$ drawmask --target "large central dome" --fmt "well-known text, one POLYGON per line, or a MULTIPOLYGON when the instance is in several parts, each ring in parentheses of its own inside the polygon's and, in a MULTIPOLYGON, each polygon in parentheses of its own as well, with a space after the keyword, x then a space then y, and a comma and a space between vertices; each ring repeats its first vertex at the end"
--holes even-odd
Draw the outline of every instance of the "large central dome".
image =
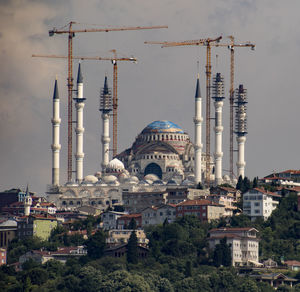
POLYGON ((184 132, 181 127, 180 127, 176 124, 170 121, 162 120, 164 121, 155 121, 151 123, 146 127, 145 127, 141 133, 141 134, 158 133, 175 133, 184 134, 184 132))

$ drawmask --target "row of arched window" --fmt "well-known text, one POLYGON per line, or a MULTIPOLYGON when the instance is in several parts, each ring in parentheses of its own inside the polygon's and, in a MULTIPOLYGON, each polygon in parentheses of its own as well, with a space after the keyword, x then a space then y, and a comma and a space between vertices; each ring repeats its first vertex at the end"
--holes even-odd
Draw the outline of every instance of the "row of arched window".
POLYGON ((146 154, 147 155, 142 155, 138 158, 141 159, 166 159, 175 160, 179 160, 181 159, 177 156, 179 155, 164 155, 166 154, 162 155, 146 154))
MULTIPOLYGON (((74 200, 67 201, 63 200, 65 201, 62 201, 62 205, 65 206, 81 206, 81 201, 72 201, 74 200)), ((102 200, 98 200, 100 201, 92 201, 91 200, 90 205, 94 206, 97 205, 103 205, 104 203, 102 200)), ((109 201, 107 200, 105 203, 106 205, 109 205, 109 201)))
POLYGON ((184 141, 188 141, 189 139, 187 135, 179 134, 181 135, 169 134, 156 134, 154 135, 141 135, 140 138, 141 140, 146 142, 149 141, 184 141))

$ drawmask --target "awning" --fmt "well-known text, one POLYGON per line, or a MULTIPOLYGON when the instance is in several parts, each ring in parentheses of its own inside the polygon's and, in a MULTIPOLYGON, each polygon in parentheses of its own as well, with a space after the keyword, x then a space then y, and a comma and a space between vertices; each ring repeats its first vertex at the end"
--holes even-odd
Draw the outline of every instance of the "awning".
POLYGON ((263 264, 256 261, 250 260, 248 260, 248 262, 254 264, 256 266, 263 266, 263 264))

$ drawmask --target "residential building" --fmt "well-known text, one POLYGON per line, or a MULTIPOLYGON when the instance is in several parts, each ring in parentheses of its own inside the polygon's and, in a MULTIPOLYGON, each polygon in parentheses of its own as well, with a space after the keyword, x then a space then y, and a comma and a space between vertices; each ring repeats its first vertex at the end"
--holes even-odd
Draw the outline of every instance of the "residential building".
POLYGON ((300 262, 295 260, 287 260, 289 261, 285 261, 284 264, 288 266, 288 268, 294 271, 300 271, 300 262))
POLYGON ((241 197, 241 191, 231 187, 217 186, 215 187, 211 187, 210 189, 210 193, 213 194, 217 194, 223 197, 228 196, 233 196, 233 197, 235 201, 239 201, 241 197))
POLYGON ((225 207, 225 211, 224 216, 232 216, 234 210, 237 210, 236 204, 237 202, 234 197, 233 194, 229 193, 227 195, 217 194, 212 194, 208 196, 207 195, 207 199, 213 202, 224 206, 225 207))
POLYGON ((123 216, 128 215, 127 213, 123 212, 110 211, 106 211, 101 214, 102 228, 105 230, 109 230, 118 228, 117 227, 117 219, 123 216))
POLYGON ((46 240, 50 237, 51 230, 57 227, 57 218, 47 214, 41 215, 39 215, 35 214, 37 215, 32 215, 21 217, 19 222, 18 223, 18 237, 21 239, 31 236, 35 236, 39 237, 44 240, 46 240))
POLYGON ((288 285, 291 287, 299 280, 292 278, 288 277, 285 275, 281 273, 272 273, 270 274, 251 275, 250 276, 250 277, 255 279, 260 282, 266 282, 271 285, 271 287, 275 288, 276 290, 279 286, 284 285, 288 285))
POLYGON ((265 220, 271 215, 272 211, 276 209, 279 203, 278 199, 282 196, 275 193, 272 193, 263 189, 258 188, 254 188, 243 194, 243 213, 251 217, 252 222, 253 221, 260 217, 264 219, 265 220))
POLYGON ((167 193, 162 191, 151 191, 149 192, 123 192, 123 202, 125 211, 129 213, 139 213, 144 209, 151 206, 155 206, 160 205, 166 203, 167 193))
POLYGON ((21 201, 20 199, 22 195, 24 195, 26 194, 19 189, 9 189, 11 190, 6 190, 2 192, 0 192, 0 212, 2 212, 2 208, 7 206, 13 203, 21 201))
POLYGON ((177 186, 178 187, 171 187, 169 186, 166 191, 167 193, 167 202, 170 204, 177 204, 186 200, 191 200, 205 198, 208 194, 209 196, 209 190, 207 189, 203 190, 199 189, 185 187, 185 188, 177 186))
POLYGON ((243 228, 230 228, 222 227, 224 228, 213 229, 208 232, 210 236, 208 239, 209 244, 209 248, 213 250, 217 244, 219 244, 221 239, 226 237, 228 246, 230 246, 232 259, 232 266, 252 265, 259 266, 263 265, 259 263, 259 240, 257 237, 258 230, 254 228, 249 227, 243 228))
POLYGON ((164 204, 157 207, 150 207, 146 208, 141 212, 142 218, 142 226, 152 225, 163 224, 166 219, 169 223, 170 223, 174 221, 176 217, 176 205, 172 204, 164 204))
POLYGON ((202 199, 204 200, 188 200, 180 203, 176 205, 176 217, 179 217, 189 215, 193 215, 199 218, 200 220, 205 221, 210 221, 215 219, 219 219, 220 217, 224 216, 225 210, 225 209, 224 205, 222 205, 206 200, 202 199))
POLYGON ((13 219, 2 219, 4 220, 0 220, 0 248, 8 248, 9 244, 13 239, 17 237, 17 221, 13 219))
POLYGON ((107 245, 110 246, 116 246, 128 243, 131 233, 135 231, 137 237, 138 245, 146 247, 147 246, 148 246, 149 241, 146 236, 144 232, 145 231, 141 229, 135 230, 124 230, 116 229, 114 230, 110 230, 108 233, 108 237, 106 240, 107 245))
POLYGON ((70 258, 79 257, 87 254, 87 250, 82 246, 74 246, 72 247, 60 247, 57 251, 53 251, 35 250, 29 251, 25 254, 21 256, 20 255, 19 262, 21 267, 23 263, 24 263, 30 259, 40 264, 44 264, 46 262, 50 260, 56 260, 61 262, 64 263, 70 258))
MULTIPOLYGON (((104 250, 104 254, 105 256, 116 257, 122 257, 126 255, 127 254, 128 246, 127 244, 121 244, 123 245, 112 246, 104 250)), ((142 259, 147 257, 149 250, 147 247, 138 245, 137 248, 137 250, 138 258, 142 259)))
POLYGON ((0 248, 0 266, 2 265, 6 265, 7 263, 7 250, 4 248, 0 248))
POLYGON ((291 170, 287 170, 279 172, 275 172, 271 174, 264 177, 264 181, 265 180, 269 179, 273 177, 278 178, 285 180, 289 180, 295 182, 300 182, 300 170, 293 170, 289 169, 291 170))
POLYGON ((126 214, 128 215, 124 215, 118 218, 117 219, 117 229, 126 229, 129 225, 130 221, 134 219, 136 223, 136 228, 141 228, 142 226, 142 215, 140 214, 126 214))

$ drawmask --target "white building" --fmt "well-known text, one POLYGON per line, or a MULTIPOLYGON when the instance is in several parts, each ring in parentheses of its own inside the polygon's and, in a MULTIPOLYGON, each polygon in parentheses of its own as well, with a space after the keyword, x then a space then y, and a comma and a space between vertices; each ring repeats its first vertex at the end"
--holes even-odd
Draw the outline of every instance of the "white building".
POLYGON ((250 227, 244 228, 223 228, 213 229, 209 231, 210 237, 208 238, 209 244, 209 248, 214 249, 216 245, 220 243, 220 240, 226 237, 228 246, 230 246, 232 259, 232 266, 251 265, 259 266, 263 264, 258 263, 259 247, 259 240, 257 237, 258 230, 250 227))
POLYGON ((167 205, 162 205, 157 207, 153 207, 155 206, 145 208, 141 213, 142 215, 142 226, 151 225, 163 224, 166 219, 167 219, 169 223, 173 222, 175 220, 176 216, 176 205, 170 204, 165 204, 167 205))
POLYGON ((106 242, 109 246, 114 246, 123 244, 128 243, 131 233, 135 231, 137 238, 138 244, 145 247, 148 245, 149 241, 147 238, 145 233, 144 230, 139 229, 139 230, 129 230, 124 229, 120 230, 121 229, 117 229, 113 230, 110 230, 107 237, 106 242))
POLYGON ((122 212, 110 211, 106 211, 101 214, 101 220, 103 223, 102 227, 103 227, 104 230, 109 230, 118 228, 117 227, 117 219, 129 213, 122 212))
POLYGON ((243 213, 251 217, 251 220, 255 220, 256 218, 261 217, 265 220, 271 215, 272 211, 276 209, 279 203, 278 200, 281 196, 275 193, 272 193, 259 188, 254 188, 256 189, 252 189, 247 192, 243 194, 243 213))

